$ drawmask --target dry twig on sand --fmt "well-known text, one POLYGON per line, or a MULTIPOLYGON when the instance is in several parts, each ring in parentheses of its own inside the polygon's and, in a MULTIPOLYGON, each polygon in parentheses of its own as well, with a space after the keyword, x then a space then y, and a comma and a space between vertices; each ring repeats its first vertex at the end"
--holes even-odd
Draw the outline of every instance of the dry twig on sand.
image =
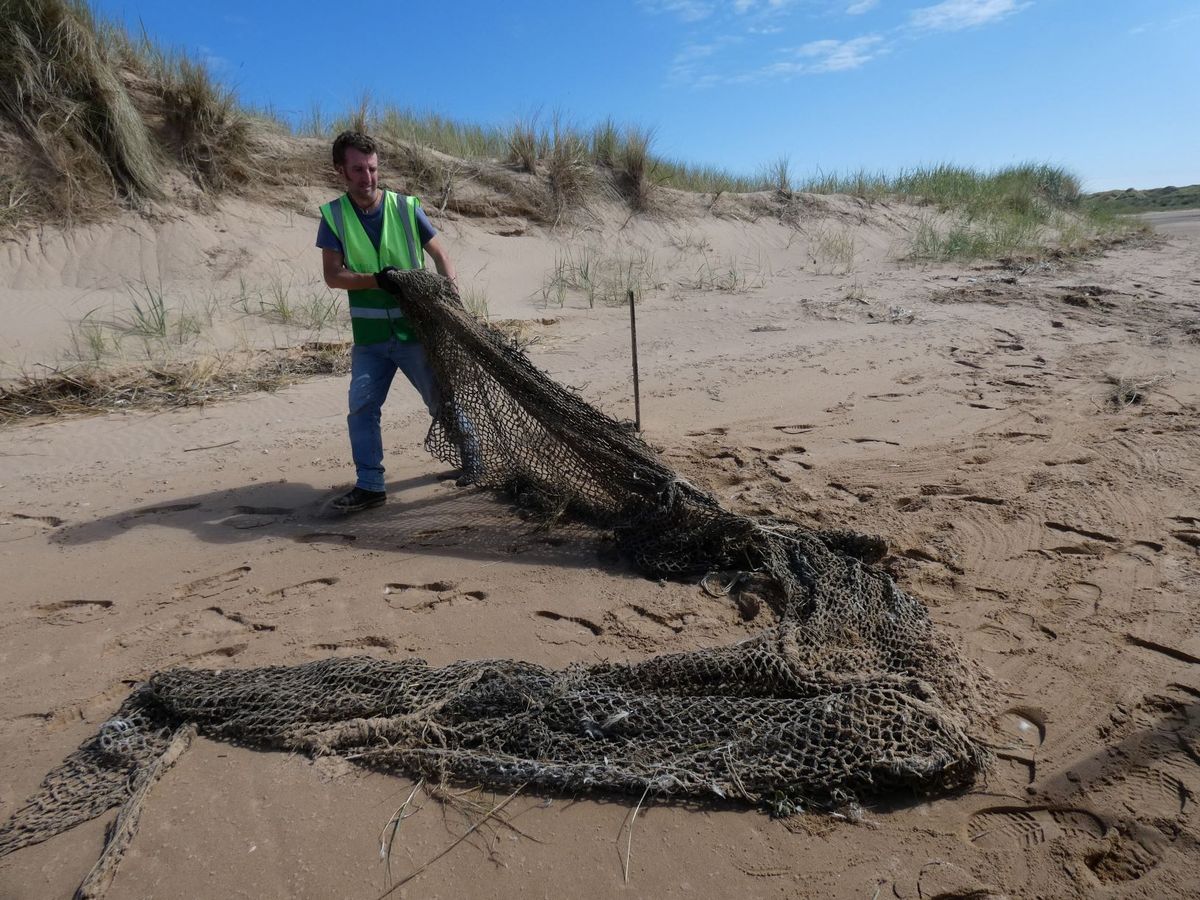
POLYGON ((381 894, 378 900, 382 900, 419 875, 443 857, 448 854, 491 819, 496 816, 520 793, 524 785, 518 788, 504 800, 494 805, 476 821, 461 835, 447 847, 381 894))

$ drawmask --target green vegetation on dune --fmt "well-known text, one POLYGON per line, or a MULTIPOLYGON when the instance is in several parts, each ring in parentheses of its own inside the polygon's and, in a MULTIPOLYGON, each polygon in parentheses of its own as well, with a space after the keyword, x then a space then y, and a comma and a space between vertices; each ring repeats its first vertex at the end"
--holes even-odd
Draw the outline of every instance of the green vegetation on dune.
MULTIPOLYGON (((900 222, 908 237, 896 255, 915 261, 973 261, 1085 252, 1105 240, 1146 229, 1138 220, 1081 195, 1079 180, 1065 168, 1029 163, 988 172, 946 164, 882 173, 862 171, 794 179, 790 156, 779 155, 748 175, 656 153, 654 129, 607 119, 585 128, 558 114, 528 117, 506 126, 472 124, 436 112, 377 106, 367 94, 349 109, 332 115, 315 106, 300 123, 245 106, 196 59, 165 50, 95 16, 86 0, 0 0, 0 233, 110 218, 124 210, 150 211, 155 203, 209 205, 223 195, 277 204, 308 203, 303 187, 337 187, 328 156, 331 137, 349 127, 379 138, 384 179, 422 196, 428 207, 478 217, 515 216, 550 227, 620 203, 632 215, 717 215, 743 222, 766 218, 794 228, 820 273, 849 276, 860 248, 860 229, 900 222), (896 203, 895 213, 873 220, 857 211, 896 203)), ((162 284, 131 284, 127 307, 106 317, 96 308, 72 325, 67 370, 23 376, 15 386, 0 386, 0 423, 30 416, 173 402, 202 402, 255 385, 264 390, 331 365, 321 354, 345 354, 339 302, 323 283, 297 284, 280 275, 267 284, 243 284, 236 297, 168 298, 162 284), (260 361, 247 345, 231 355, 200 340, 226 305, 236 314, 291 329, 285 339, 314 351, 260 361)), ((595 304, 619 304, 663 285, 652 251, 632 255, 585 249, 560 254, 543 282, 542 300, 563 305, 569 294, 595 304)), ((682 290, 736 292, 762 286, 767 276, 761 262, 708 255, 705 240, 684 235, 676 247, 692 267, 674 281, 682 290)), ((487 297, 467 290, 466 303, 478 317, 487 318, 487 297)), ((1198 190, 1175 191, 1169 209, 1198 190)))
POLYGON ((171 167, 191 175, 203 189, 222 190, 244 183, 251 173, 253 123, 231 92, 217 84, 203 65, 182 55, 165 53, 146 39, 135 41, 122 29, 99 20, 83 0, 3 0, 0 16, 0 146, 21 152, 3 154, 0 170, 0 223, 30 220, 66 221, 101 218, 112 213, 118 203, 134 206, 163 196, 162 176, 171 167))
POLYGON ((507 127, 466 123, 441 114, 394 107, 378 108, 367 94, 350 110, 330 116, 316 106, 301 123, 285 123, 268 111, 248 109, 198 61, 160 48, 96 17, 85 0, 0 0, 0 147, 8 151, 0 155, 0 228, 101 218, 163 198, 166 175, 180 171, 194 183, 193 203, 227 193, 281 197, 279 189, 330 181, 327 141, 344 127, 370 131, 383 141, 387 177, 396 178, 435 205, 469 215, 513 214, 552 226, 599 199, 623 202, 634 212, 663 211, 670 191, 712 196, 767 192, 782 221, 798 221, 801 194, 844 194, 869 202, 900 200, 927 207, 909 254, 918 259, 967 259, 1038 251, 1049 246, 1079 250, 1091 240, 1128 229, 1105 206, 1081 202, 1079 180, 1064 168, 1032 163, 987 172, 946 164, 887 173, 823 174, 794 183, 788 155, 778 156, 751 176, 665 157, 655 152, 653 128, 621 125, 609 118, 589 128, 572 125, 560 114, 528 117, 507 127))
POLYGON ((1085 201, 1092 208, 1113 213, 1128 213, 1179 210, 1200 208, 1200 184, 1181 187, 1170 186, 1159 188, 1139 190, 1134 189, 1116 190, 1094 193, 1086 196, 1085 201))

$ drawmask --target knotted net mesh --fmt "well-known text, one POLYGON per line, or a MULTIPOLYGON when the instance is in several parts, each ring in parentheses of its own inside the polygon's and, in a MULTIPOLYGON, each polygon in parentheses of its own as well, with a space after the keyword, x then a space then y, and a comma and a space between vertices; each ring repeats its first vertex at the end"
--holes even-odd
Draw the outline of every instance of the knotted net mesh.
POLYGON ((736 515, 665 466, 636 433, 537 370, 514 343, 467 314, 444 278, 418 271, 392 275, 435 369, 443 399, 425 444, 432 453, 545 516, 572 516, 611 530, 633 564, 647 576, 680 578, 725 572, 737 591, 752 592, 773 610, 776 624, 738 645, 658 656, 638 663, 578 665, 554 671, 526 662, 485 659, 432 668, 420 659, 336 658, 292 666, 218 671, 175 669, 159 673, 134 691, 110 722, 46 777, 40 791, 0 829, 0 857, 139 797, 175 738, 187 731, 259 747, 338 755, 416 775, 484 784, 738 800, 780 811, 835 805, 898 789, 930 794, 968 785, 983 768, 985 753, 965 729, 975 704, 972 678, 950 643, 935 633, 924 606, 868 562, 882 554, 882 542, 851 532, 809 530, 783 520, 736 515))

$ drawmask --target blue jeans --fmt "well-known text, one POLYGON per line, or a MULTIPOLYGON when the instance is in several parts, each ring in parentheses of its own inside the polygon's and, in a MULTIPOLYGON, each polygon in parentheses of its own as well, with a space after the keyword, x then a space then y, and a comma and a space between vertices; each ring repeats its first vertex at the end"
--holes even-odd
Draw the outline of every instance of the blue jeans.
MULTIPOLYGON (((352 454, 357 473, 357 487, 370 491, 385 491, 381 424, 381 410, 397 370, 401 371, 418 392, 431 416, 437 416, 442 404, 442 397, 424 348, 419 342, 403 342, 393 339, 375 344, 355 344, 352 351, 348 425, 352 454)), ((474 426, 462 411, 456 409, 455 414, 463 466, 467 471, 478 471, 479 455, 474 426)))

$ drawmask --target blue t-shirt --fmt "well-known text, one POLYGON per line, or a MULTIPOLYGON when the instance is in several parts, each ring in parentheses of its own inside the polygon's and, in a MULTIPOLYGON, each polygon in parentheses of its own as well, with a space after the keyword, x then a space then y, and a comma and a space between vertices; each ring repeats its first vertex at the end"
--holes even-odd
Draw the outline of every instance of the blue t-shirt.
MULTIPOLYGON (((363 213, 352 200, 351 205, 370 240, 378 251, 380 242, 383 222, 384 203, 380 202, 372 213, 363 213)), ((317 247, 345 254, 343 244, 321 215, 316 242, 317 247)), ((416 214, 419 241, 423 248, 437 233, 429 221, 421 207, 417 207, 416 214)))

